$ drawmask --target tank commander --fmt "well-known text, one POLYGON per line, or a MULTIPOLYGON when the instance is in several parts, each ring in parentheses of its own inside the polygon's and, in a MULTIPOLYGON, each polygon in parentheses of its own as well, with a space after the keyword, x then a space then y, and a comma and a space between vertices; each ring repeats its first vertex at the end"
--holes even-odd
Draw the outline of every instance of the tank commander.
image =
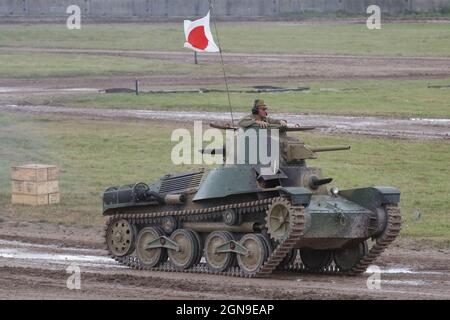
POLYGON ((263 99, 256 99, 253 106, 252 110, 252 114, 246 116, 241 119, 238 123, 240 127, 244 129, 256 124, 263 128, 267 128, 269 124, 274 124, 282 126, 287 126, 287 122, 284 120, 280 120, 268 117, 267 107, 263 99))

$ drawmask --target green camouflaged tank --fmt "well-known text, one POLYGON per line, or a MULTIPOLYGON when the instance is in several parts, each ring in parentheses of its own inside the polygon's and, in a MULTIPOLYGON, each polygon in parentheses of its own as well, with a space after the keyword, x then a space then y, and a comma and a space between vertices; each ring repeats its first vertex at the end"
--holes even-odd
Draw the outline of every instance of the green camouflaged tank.
MULTIPOLYGON (((280 155, 278 163, 265 166, 258 160, 254 163, 248 153, 242 162, 221 165, 210 170, 168 175, 148 184, 142 182, 125 186, 108 188, 103 195, 103 214, 108 217, 105 229, 105 240, 110 255, 121 263, 135 269, 193 272, 223 274, 233 276, 259 277, 268 276, 274 272, 306 272, 358 274, 363 272, 400 233, 401 219, 399 208, 400 191, 393 187, 365 187, 347 190, 326 187, 333 179, 322 176, 321 169, 307 166, 306 160, 316 158, 317 152, 348 150, 350 146, 322 147, 311 147, 286 134, 290 131, 300 131, 312 128, 289 128, 272 126, 269 130, 251 127, 241 134, 253 129, 258 138, 258 146, 265 145, 260 143, 262 131, 266 131, 268 145, 273 142, 273 132, 278 129, 280 155)), ((229 149, 202 150, 210 154, 220 154, 226 159, 229 149)), ((245 151, 249 152, 250 144, 245 144, 245 151)))

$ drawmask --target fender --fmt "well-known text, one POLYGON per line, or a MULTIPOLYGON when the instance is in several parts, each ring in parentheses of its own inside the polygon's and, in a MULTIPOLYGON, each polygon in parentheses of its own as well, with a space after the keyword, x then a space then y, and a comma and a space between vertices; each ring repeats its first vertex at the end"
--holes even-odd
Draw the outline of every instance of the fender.
POLYGON ((379 208, 386 204, 398 204, 400 201, 400 190, 394 187, 366 187, 368 188, 363 188, 343 190, 339 191, 339 195, 364 207, 374 212, 378 207, 379 208))

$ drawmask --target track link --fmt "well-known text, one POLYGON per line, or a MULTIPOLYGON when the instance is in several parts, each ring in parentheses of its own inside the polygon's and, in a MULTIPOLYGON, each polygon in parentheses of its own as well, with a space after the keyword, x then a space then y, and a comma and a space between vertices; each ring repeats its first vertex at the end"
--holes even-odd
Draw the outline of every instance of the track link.
POLYGON ((283 260, 294 247, 294 246, 302 237, 305 225, 304 207, 292 207, 293 209, 291 213, 292 214, 291 218, 292 220, 291 229, 290 233, 287 238, 280 243, 275 249, 259 271, 256 276, 262 277, 266 277, 273 273, 273 272, 280 264, 283 260))
POLYGON ((354 266, 351 270, 347 272, 350 275, 354 275, 362 273, 366 271, 367 267, 377 259, 392 242, 396 239, 400 232, 402 223, 401 218, 400 209, 396 206, 389 205, 385 207, 388 215, 387 224, 386 228, 382 235, 377 239, 376 239, 375 243, 366 255, 362 258, 358 264, 354 266))

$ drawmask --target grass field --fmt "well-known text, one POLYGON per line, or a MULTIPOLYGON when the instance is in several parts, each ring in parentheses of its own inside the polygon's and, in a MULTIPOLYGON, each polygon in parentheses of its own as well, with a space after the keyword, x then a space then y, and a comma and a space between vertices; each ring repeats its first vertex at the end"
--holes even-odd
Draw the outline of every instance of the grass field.
MULTIPOLYGON (((46 221, 71 225, 89 226, 102 224, 101 207, 101 193, 107 186, 142 181, 149 182, 169 172, 189 171, 193 166, 175 167, 170 160, 171 143, 170 136, 173 124, 156 122, 108 121, 39 117, 2 113, 0 119, 0 214, 20 220, 35 221, 46 221), (62 204, 51 207, 32 208, 18 205, 10 206, 10 166, 31 162, 58 164, 62 169, 61 180, 62 204)), ((450 190, 450 174, 448 166, 448 157, 450 153, 450 144, 441 142, 417 142, 366 138, 332 137, 314 134, 303 134, 304 140, 311 145, 352 144, 352 152, 324 153, 317 159, 308 163, 324 168, 324 174, 335 178, 334 185, 344 188, 371 185, 391 185, 399 187, 402 191, 401 206, 406 221, 401 235, 423 238, 433 241, 450 241, 450 214, 448 210, 450 190)))
MULTIPOLYGON (((419 23, 402 24, 398 23, 384 24, 382 30, 368 30, 364 24, 330 25, 325 24, 303 25, 293 22, 219 22, 221 41, 226 52, 339 54, 405 56, 450 56, 450 23, 423 24, 419 23)), ((450 117, 450 90, 428 89, 427 85, 450 85, 450 79, 436 80, 372 80, 326 81, 302 83, 287 83, 286 86, 310 86, 312 90, 308 93, 259 94, 270 103, 271 111, 412 117, 450 117), (354 89, 340 92, 323 91, 329 89, 354 89)), ((82 48, 131 50, 184 51, 182 23, 141 23, 137 24, 85 24, 82 30, 67 30, 64 24, 32 24, 0 25, 0 47, 63 48, 82 48)), ((40 79, 50 77, 85 77, 102 76, 106 77, 127 76, 189 76, 201 78, 221 74, 220 64, 211 62, 196 66, 191 63, 138 58, 80 54, 20 53, 4 53, 0 54, 0 60, 9 62, 0 64, 0 78, 40 79)), ((222 109, 228 105, 226 95, 221 93, 183 94, 141 95, 137 97, 131 94, 103 95, 99 94, 71 95, 23 96, 17 100, 9 99, 10 103, 28 103, 85 107, 203 110, 213 111, 222 109)), ((276 64, 272 67, 227 63, 228 76, 254 75, 298 75, 302 72, 289 64, 276 64)), ((232 102, 237 111, 245 111, 257 94, 232 94, 232 102)), ((0 99, 6 101, 7 97, 3 94, 0 99)))
MULTIPOLYGON (((174 75, 194 75, 220 74, 222 71, 220 64, 215 63, 203 64, 201 69, 191 63, 185 63, 152 59, 144 59, 125 57, 116 57, 100 55, 74 54, 32 53, 22 53, 13 54, 5 53, 0 53, 0 60, 9 62, 0 65, 0 77, 7 78, 36 79, 50 77, 73 77, 96 76, 137 76, 141 75, 150 76, 163 74, 167 76, 174 75)), ((243 73, 250 72, 250 68, 243 66, 236 66, 230 65, 229 70, 230 74, 239 75, 243 73)))
MULTIPOLYGON (((419 23, 397 24, 383 24, 381 30, 368 30, 365 24, 341 25, 303 25, 293 22, 218 22, 220 40, 226 52, 259 53, 283 53, 373 55, 406 56, 450 56, 450 24, 441 23, 425 24, 419 23)), ((184 36, 181 18, 180 23, 142 24, 83 25, 81 30, 68 30, 64 24, 42 24, 0 25, 0 46, 25 47, 93 48, 106 49, 174 51, 183 51, 184 36)))
MULTIPOLYGON (((450 89, 444 89, 428 88, 429 85, 450 85, 450 79, 444 80, 420 80, 398 81, 393 80, 341 81, 326 81, 302 83, 288 83, 286 87, 308 86, 312 89, 308 92, 250 94, 232 93, 231 98, 234 111, 248 111, 251 103, 256 96, 263 98, 269 106, 271 112, 304 112, 321 114, 362 115, 408 117, 421 117, 450 118, 450 89)), ((228 101, 225 93, 210 93, 142 94, 138 96, 128 93, 106 94, 79 94, 25 97, 18 103, 28 103, 86 108, 148 109, 212 111, 220 111, 228 107, 228 101)), ((238 88, 249 90, 248 86, 238 88)))

